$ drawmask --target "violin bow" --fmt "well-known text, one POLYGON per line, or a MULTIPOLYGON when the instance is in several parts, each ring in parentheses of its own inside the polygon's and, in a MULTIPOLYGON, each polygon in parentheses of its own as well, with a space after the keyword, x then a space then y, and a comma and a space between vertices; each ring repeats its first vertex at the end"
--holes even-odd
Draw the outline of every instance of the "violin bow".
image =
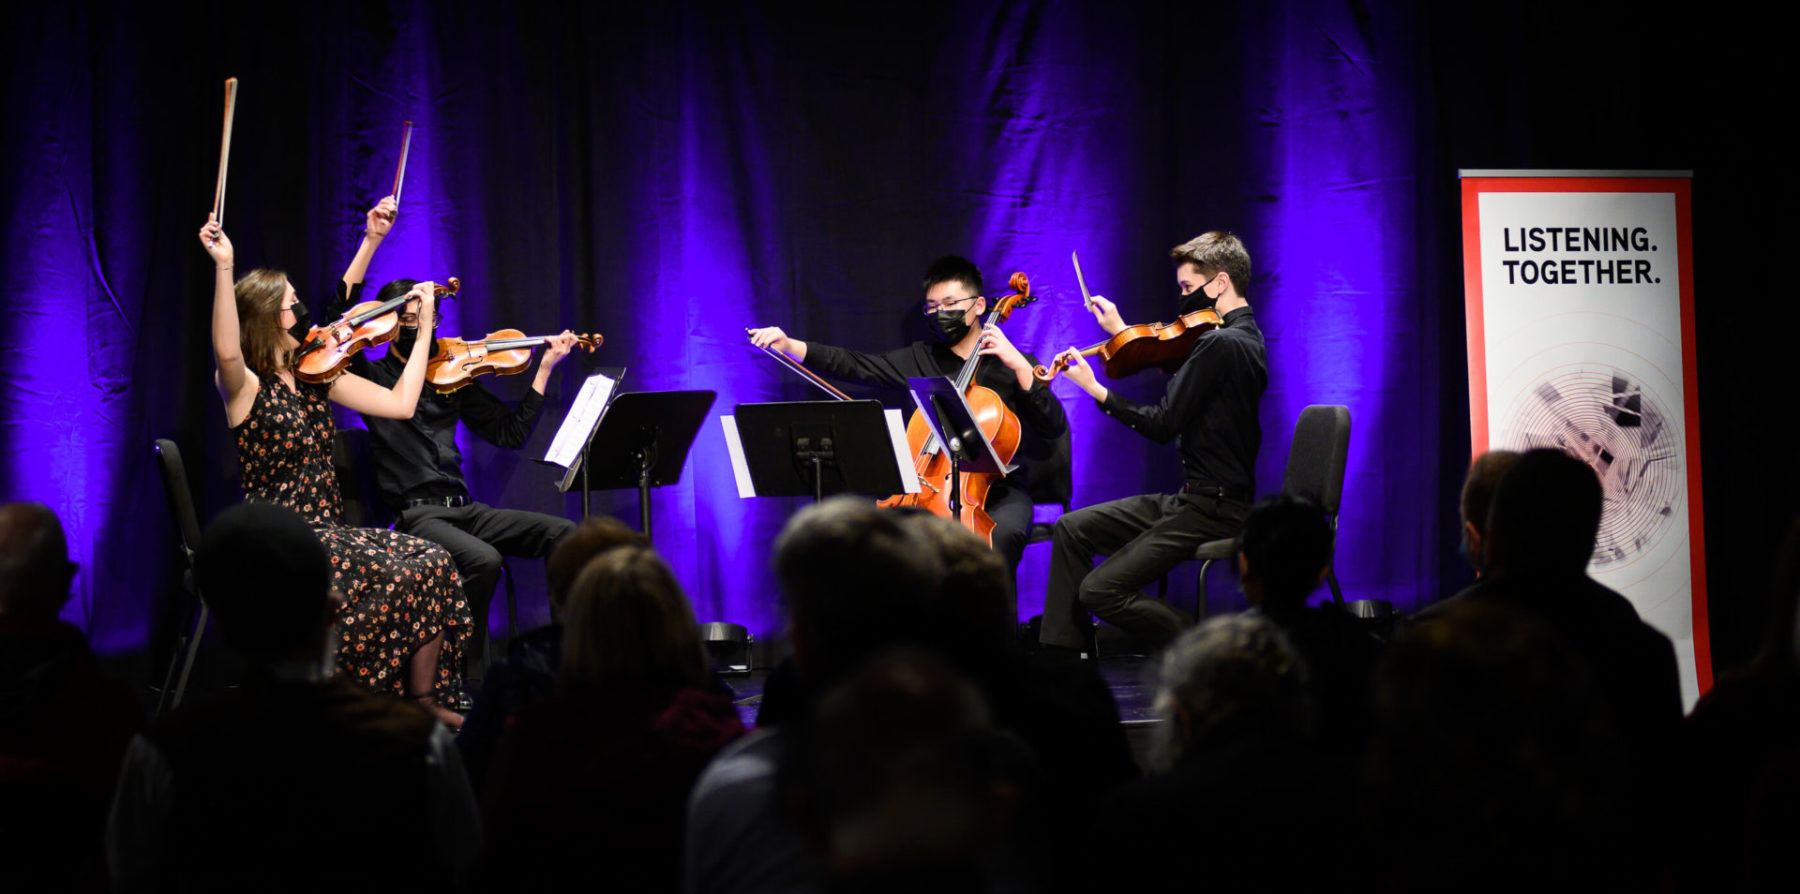
POLYGON ((403 134, 402 145, 396 174, 396 178, 392 193, 395 199, 396 209, 398 205, 403 185, 410 145, 410 138, 414 123, 407 119, 403 124, 403 134))
POLYGON ((224 81, 225 94, 222 133, 221 150, 213 207, 213 219, 222 227, 229 158, 234 119, 235 103, 238 81, 234 76, 224 81))
POLYGON ((1093 301, 1083 277, 1076 251, 1071 251, 1071 259, 1081 292, 1082 292, 1085 308, 1091 311, 1093 307, 1093 301))
MULTIPOLYGON (((765 346, 758 349, 775 359, 782 365, 795 372, 837 400, 850 401, 851 397, 837 388, 809 369, 784 353, 771 347, 765 346)), ((746 327, 747 337, 752 330, 746 327)))

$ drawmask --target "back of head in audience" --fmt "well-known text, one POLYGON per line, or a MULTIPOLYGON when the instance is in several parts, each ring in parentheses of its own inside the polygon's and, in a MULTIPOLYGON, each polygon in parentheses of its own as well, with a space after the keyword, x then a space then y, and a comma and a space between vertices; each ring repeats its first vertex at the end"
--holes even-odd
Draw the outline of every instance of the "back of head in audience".
POLYGON ((262 663, 291 659, 316 659, 321 654, 333 611, 330 561, 327 551, 313 530, 293 510, 265 503, 242 503, 221 513, 202 537, 195 556, 196 581, 227 645, 251 661, 262 663))
POLYGON ((994 728, 989 708, 977 688, 936 657, 900 649, 881 656, 823 695, 783 770, 803 826, 825 852, 834 874, 902 873, 914 880, 923 880, 920 871, 966 870, 1004 837, 1017 803, 1017 749, 994 728))
POLYGON ((559 618, 562 616, 571 587, 590 560, 614 548, 627 545, 648 546, 648 541, 640 534, 616 519, 608 516, 587 518, 559 542, 546 561, 546 572, 549 602, 559 618))
POLYGON ((1159 769, 1171 769, 1185 754, 1253 737, 1297 738, 1309 732, 1310 707, 1306 693, 1307 673, 1296 649, 1273 621, 1251 612, 1212 618, 1182 634, 1162 655, 1153 710, 1162 718, 1151 757, 1159 769))
POLYGON ((896 514, 876 507, 867 500, 842 495, 804 509, 791 519, 775 543, 774 567, 790 612, 796 660, 803 674, 816 682, 828 682, 885 645, 930 641, 942 624, 935 610, 944 573, 931 543, 896 514))
POLYGON ((1512 450, 1495 449, 1487 452, 1476 458, 1470 467, 1462 489, 1460 502, 1461 540, 1465 556, 1478 574, 1484 571, 1484 554, 1487 538, 1487 521, 1493 493, 1501 478, 1517 464, 1522 455, 1512 450))
POLYGON ((1520 890, 1553 875, 1575 881, 1570 890, 1621 889, 1615 873, 1630 870, 1620 862, 1629 833, 1624 799, 1630 787, 1621 737, 1602 690, 1574 648, 1538 617, 1503 604, 1458 601, 1426 623, 1410 628, 1391 645, 1376 674, 1374 730, 1366 760, 1368 791, 1375 803, 1378 840, 1409 842, 1407 860, 1389 862, 1397 890, 1520 890))
POLYGON ((562 683, 593 688, 622 683, 675 686, 704 686, 710 678, 692 607, 668 565, 648 546, 626 545, 607 550, 588 561, 567 594, 562 683))
POLYGON ((1278 613, 1299 609, 1328 572, 1333 553, 1334 537, 1329 521, 1321 508, 1305 499, 1284 494, 1261 502, 1254 507, 1246 519, 1240 536, 1239 565, 1245 592, 1251 604, 1278 613))
POLYGON ((17 502, 0 505, 0 613, 54 619, 67 601, 76 566, 68 560, 66 537, 59 519, 48 507, 38 503, 17 502))
POLYGON ((1016 640, 1017 615, 1012 592, 1013 576, 1004 559, 966 527, 950 519, 925 511, 899 511, 906 524, 932 544, 944 575, 940 590, 941 608, 948 619, 942 632, 953 639, 952 650, 974 658, 999 654, 1016 640))
POLYGON ((1487 544, 1484 549, 1486 572, 1495 576, 1583 576, 1593 554, 1603 504, 1600 482, 1592 467, 1556 449, 1534 449, 1524 454, 1500 480, 1494 492, 1488 516, 1487 544))

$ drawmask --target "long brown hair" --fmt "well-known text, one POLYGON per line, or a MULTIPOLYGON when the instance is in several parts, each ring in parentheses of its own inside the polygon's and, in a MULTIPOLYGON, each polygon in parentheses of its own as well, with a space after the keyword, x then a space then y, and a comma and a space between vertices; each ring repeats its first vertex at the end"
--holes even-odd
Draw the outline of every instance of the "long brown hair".
POLYGON ((284 348, 286 334, 280 325, 281 306, 286 294, 288 279, 283 271, 258 268, 250 272, 236 282, 234 289, 240 332, 240 345, 246 364, 261 377, 273 376, 284 348))
POLYGON ((632 545, 615 548, 592 559, 578 576, 568 596, 561 679, 565 685, 596 686, 625 682, 700 686, 708 680, 707 664, 691 605, 666 563, 649 547, 632 545))

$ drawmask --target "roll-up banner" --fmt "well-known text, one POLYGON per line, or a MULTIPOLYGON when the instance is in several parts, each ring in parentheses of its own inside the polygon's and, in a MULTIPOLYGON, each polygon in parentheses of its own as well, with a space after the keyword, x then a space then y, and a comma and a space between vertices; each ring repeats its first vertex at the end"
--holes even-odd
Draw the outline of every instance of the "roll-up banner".
POLYGON ((1675 642, 1685 705, 1690 706, 1712 682, 1706 616, 1690 213, 1691 172, 1518 171, 1462 170, 1461 176, 1466 304, 1473 456, 1492 448, 1562 450, 1593 466, 1603 485, 1604 511, 1589 573, 1596 581, 1628 597, 1643 619, 1675 642))

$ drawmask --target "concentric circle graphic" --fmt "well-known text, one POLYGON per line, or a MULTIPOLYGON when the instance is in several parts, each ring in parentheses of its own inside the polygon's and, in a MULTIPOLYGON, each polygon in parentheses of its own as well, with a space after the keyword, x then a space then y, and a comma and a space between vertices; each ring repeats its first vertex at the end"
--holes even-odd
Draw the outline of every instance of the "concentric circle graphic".
POLYGON ((1684 485, 1679 427, 1671 423, 1661 400, 1622 370, 1602 364, 1584 363, 1558 367, 1543 374, 1517 398, 1505 414, 1508 448, 1524 450, 1545 447, 1561 450, 1592 466, 1603 485, 1604 508, 1591 569, 1621 569, 1652 550, 1675 525, 1684 485))

